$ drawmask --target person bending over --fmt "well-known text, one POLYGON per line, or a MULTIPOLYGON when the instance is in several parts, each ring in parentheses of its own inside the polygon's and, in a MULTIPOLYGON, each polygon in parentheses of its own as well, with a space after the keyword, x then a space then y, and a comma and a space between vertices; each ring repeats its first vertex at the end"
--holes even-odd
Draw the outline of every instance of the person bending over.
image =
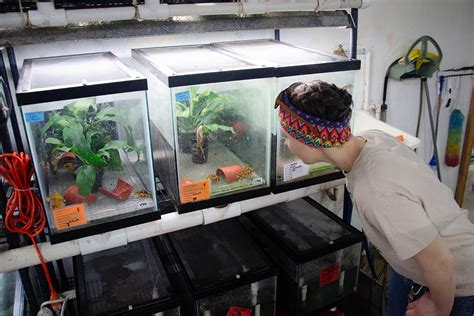
POLYGON ((352 96, 345 90, 324 81, 313 81, 307 83, 297 82, 280 92, 274 104, 278 112, 281 132, 289 149, 305 163, 327 162, 334 165, 343 171, 346 177, 346 184, 363 225, 363 229, 368 239, 381 253, 393 270, 389 282, 388 314, 392 316, 405 315, 451 315, 474 316, 474 226, 467 217, 467 213, 456 204, 451 190, 440 182, 432 171, 410 148, 386 133, 375 130, 362 132, 356 136, 351 134, 350 125, 352 96), (419 299, 408 304, 408 293, 413 282, 423 285, 428 289, 419 299))

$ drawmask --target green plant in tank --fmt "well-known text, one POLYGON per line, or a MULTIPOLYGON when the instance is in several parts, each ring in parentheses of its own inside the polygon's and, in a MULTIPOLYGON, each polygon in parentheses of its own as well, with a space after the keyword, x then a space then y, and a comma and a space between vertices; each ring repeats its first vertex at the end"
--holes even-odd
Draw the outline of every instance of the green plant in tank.
POLYGON ((186 100, 177 102, 176 107, 176 111, 178 134, 178 141, 182 152, 192 154, 192 162, 201 164, 207 162, 208 154, 208 142, 210 134, 218 134, 219 131, 226 132, 234 132, 232 127, 222 124, 222 119, 221 114, 228 104, 228 97, 214 91, 206 90, 199 92, 199 86, 193 86, 188 89, 189 96, 186 100))
POLYGON ((201 125, 205 134, 212 133, 216 133, 218 130, 234 132, 231 126, 222 125, 218 123, 221 112, 225 109, 228 99, 226 96, 214 91, 206 90, 199 92, 199 86, 192 86, 188 88, 189 94, 189 100, 177 102, 176 107, 176 114, 179 132, 186 133, 196 132, 201 125))
POLYGON ((83 99, 65 106, 62 111, 57 111, 52 113, 45 124, 40 130, 46 144, 52 145, 52 155, 56 156, 66 152, 72 152, 81 162, 80 166, 75 170, 77 186, 81 195, 85 196, 90 193, 94 185, 98 173, 105 167, 115 171, 123 170, 119 150, 122 149, 127 152, 136 151, 138 160, 140 160, 140 153, 144 150, 143 145, 137 146, 133 136, 133 131, 124 111, 108 103, 97 105, 94 99, 83 99), (124 130, 127 141, 115 140, 118 126, 124 130))

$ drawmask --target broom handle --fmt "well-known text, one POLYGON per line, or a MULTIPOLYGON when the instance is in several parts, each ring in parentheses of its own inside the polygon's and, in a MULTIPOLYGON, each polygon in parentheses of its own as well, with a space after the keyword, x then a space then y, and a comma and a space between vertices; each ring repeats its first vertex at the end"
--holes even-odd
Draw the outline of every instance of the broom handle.
POLYGON ((420 128, 422 115, 423 99, 423 82, 424 81, 420 80, 420 85, 419 104, 419 108, 417 124, 416 131, 416 137, 419 137, 420 128))
POLYGON ((442 182, 441 177, 440 167, 440 163, 438 153, 436 135, 433 119, 431 103, 429 93, 427 82, 427 78, 421 78, 425 92, 426 97, 427 101, 428 110, 430 123, 431 132, 433 141, 434 149, 434 153, 436 160, 436 164, 438 177, 441 182, 442 182))

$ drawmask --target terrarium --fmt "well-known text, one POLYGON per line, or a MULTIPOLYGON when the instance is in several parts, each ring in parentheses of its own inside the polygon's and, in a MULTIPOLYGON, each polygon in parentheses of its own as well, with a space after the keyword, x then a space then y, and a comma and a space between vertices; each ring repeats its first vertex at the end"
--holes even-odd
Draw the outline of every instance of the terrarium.
POLYGON ((246 60, 233 57, 220 52, 210 45, 198 45, 137 49, 132 51, 136 66, 148 78, 149 86, 152 144, 154 155, 154 167, 160 179, 180 211, 184 212, 228 203, 270 193, 269 184, 271 144, 271 81, 272 69, 255 65, 246 60))
POLYGON ((184 268, 184 272, 192 299, 189 304, 193 315, 217 316, 236 315, 255 315, 266 316, 275 315, 276 283, 277 271, 263 252, 256 245, 245 230, 237 220, 232 219, 217 223, 180 231, 169 234, 169 239, 172 247, 176 252, 179 261, 184 268))
POLYGON ((176 290, 168 277, 152 240, 148 239, 97 253, 74 257, 74 267, 76 287, 78 314, 86 316, 101 315, 146 315, 177 316, 181 315, 181 299, 177 294, 176 290))
POLYGON ((155 194, 155 187, 150 144, 146 90, 148 85, 146 79, 124 65, 111 52, 24 60, 17 94, 17 98, 21 108, 27 136, 39 186, 48 219, 52 242, 58 242, 120 228, 159 218, 155 194))
MULTIPOLYGON (((251 40, 249 41, 225 42, 212 44, 237 57, 244 58, 250 58, 261 65, 273 67, 275 79, 271 105, 273 105, 279 92, 296 82, 306 82, 314 80, 320 80, 332 83, 352 93, 355 79, 355 70, 360 69, 360 61, 332 54, 305 48, 274 40, 251 40)), ((275 109, 272 116, 273 120, 272 139, 272 191, 276 193, 301 187, 337 179, 342 177, 342 173, 332 165, 322 162, 309 165, 305 164, 288 149, 279 127, 278 113, 275 109)), ((354 123, 354 114, 350 122, 354 123)))
POLYGON ((347 224, 334 214, 310 198, 305 198, 272 206, 251 213, 241 219, 245 226, 263 249, 271 256, 281 269, 278 281, 278 305, 287 310, 289 315, 313 315, 317 311, 325 307, 332 305, 355 291, 357 286, 359 263, 363 234, 351 226, 347 224))

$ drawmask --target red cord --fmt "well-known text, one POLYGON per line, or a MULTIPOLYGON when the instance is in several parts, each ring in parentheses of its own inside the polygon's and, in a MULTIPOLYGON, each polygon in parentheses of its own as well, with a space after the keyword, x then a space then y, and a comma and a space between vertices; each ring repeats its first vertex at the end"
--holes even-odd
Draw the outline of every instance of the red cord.
POLYGON ((30 180, 34 171, 28 155, 23 153, 13 153, 0 155, 0 173, 14 189, 13 193, 7 203, 6 208, 5 225, 8 230, 13 233, 21 233, 27 235, 31 240, 39 258, 46 276, 49 285, 52 301, 59 298, 53 286, 50 275, 35 239, 44 229, 46 222, 45 215, 42 204, 38 197, 30 186, 30 180))

